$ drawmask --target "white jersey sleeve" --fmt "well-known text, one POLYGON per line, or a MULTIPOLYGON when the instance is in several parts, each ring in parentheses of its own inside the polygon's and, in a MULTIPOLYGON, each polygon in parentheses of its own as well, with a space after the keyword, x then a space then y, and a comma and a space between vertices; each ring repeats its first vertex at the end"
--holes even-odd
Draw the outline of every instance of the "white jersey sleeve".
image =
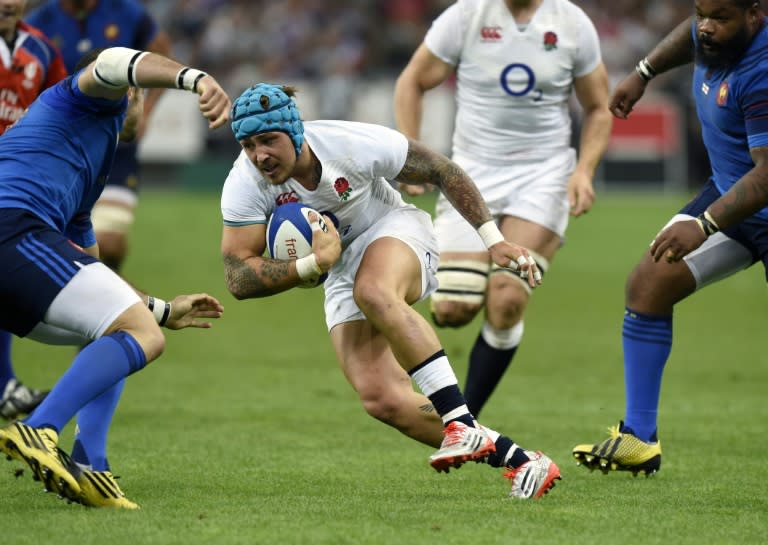
POLYGON ((594 25, 587 15, 581 9, 573 10, 577 15, 575 25, 580 31, 578 39, 578 48, 574 61, 573 76, 577 78, 587 75, 596 69, 602 61, 599 38, 597 31, 594 25))
POLYGON ((463 45, 463 39, 465 31, 462 24, 462 15, 459 4, 455 3, 449 7, 440 15, 434 20, 424 39, 425 46, 436 56, 448 64, 456 66, 459 62, 463 45))
POLYGON ((253 224, 266 224, 269 215, 273 207, 268 201, 270 195, 261 190, 257 183, 259 176, 257 171, 243 151, 242 151, 234 163, 224 183, 221 200, 221 208, 224 224, 230 226, 241 226, 253 224))
POLYGON ((401 171, 406 161, 408 149, 408 140, 403 134, 390 128, 378 125, 367 125, 365 135, 370 140, 369 145, 360 146, 358 153, 361 157, 361 163, 365 164, 369 160, 364 156, 370 153, 370 163, 372 167, 372 176, 385 178, 390 180, 395 178, 401 171))

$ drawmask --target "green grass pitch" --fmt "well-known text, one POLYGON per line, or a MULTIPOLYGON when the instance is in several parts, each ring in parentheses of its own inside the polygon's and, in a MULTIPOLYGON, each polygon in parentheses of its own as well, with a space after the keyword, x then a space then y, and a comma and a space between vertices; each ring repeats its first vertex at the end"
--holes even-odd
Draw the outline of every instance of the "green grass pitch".
MULTIPOLYGON (((8 544, 308 545, 559 544, 629 543, 648 544, 755 544, 768 542, 766 441, 768 359, 765 355, 766 286, 760 265, 697 294, 677 308, 673 352, 666 371, 660 419, 663 460, 661 473, 651 478, 595 474, 575 466, 569 451, 577 443, 601 440, 624 412, 620 337, 625 277, 658 229, 686 199, 682 196, 602 194, 590 215, 572 221, 567 242, 535 296, 526 320, 526 336, 513 367, 484 412, 484 423, 504 431, 526 447, 542 449, 559 463, 564 479, 540 502, 509 501, 501 472, 474 463, 448 475, 434 473, 426 461, 432 450, 367 417, 339 370, 324 327, 321 290, 295 290, 272 298, 238 302, 226 293, 219 253, 220 226, 218 193, 170 193, 144 192, 125 275, 136 285, 163 299, 184 292, 207 291, 224 301, 225 315, 212 330, 167 331, 168 347, 163 357, 129 380, 110 435, 110 461, 127 495, 143 507, 139 512, 85 509, 44 494, 27 469, 21 479, 14 477, 15 463, 0 462, 0 533, 8 544)), ((32 386, 50 386, 68 365, 74 350, 18 341, 13 347, 19 377, 32 386)), ((469 328, 439 331, 461 383, 479 321, 469 328)), ((62 433, 62 446, 70 449, 72 428, 62 433)))

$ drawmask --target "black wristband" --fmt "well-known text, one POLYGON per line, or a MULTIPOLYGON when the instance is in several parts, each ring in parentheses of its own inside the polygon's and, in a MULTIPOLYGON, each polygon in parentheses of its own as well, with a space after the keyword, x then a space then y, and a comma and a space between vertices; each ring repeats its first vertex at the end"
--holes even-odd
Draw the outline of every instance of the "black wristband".
POLYGON ((711 236, 719 231, 719 227, 712 221, 708 218, 708 214, 705 212, 696 217, 699 222, 699 224, 707 237, 711 236))
POLYGON ((171 309, 171 303, 166 301, 162 317, 158 323, 161 327, 165 325, 170 315, 171 309))
POLYGON ((640 60, 636 66, 635 69, 637 73, 646 83, 653 79, 657 74, 656 70, 652 67, 646 57, 640 60))

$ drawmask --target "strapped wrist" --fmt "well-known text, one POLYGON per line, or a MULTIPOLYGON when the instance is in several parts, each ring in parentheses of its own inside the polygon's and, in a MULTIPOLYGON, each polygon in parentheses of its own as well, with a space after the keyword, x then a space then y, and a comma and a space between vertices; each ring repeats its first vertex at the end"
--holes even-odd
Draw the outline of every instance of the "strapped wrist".
POLYGON ((695 218, 698 224, 704 233, 707 238, 719 231, 719 227, 707 210, 695 218))
POLYGON ((197 92, 197 86, 199 81, 209 74, 194 68, 184 67, 177 73, 176 80, 176 86, 178 89, 182 89, 194 92, 197 92))
POLYGON ((171 303, 152 296, 147 296, 147 307, 153 314, 157 322, 161 327, 165 325, 171 313, 171 303))
POLYGON ((299 278, 304 281, 316 279, 323 272, 318 264, 314 253, 310 253, 309 255, 296 260, 296 268, 299 278))
POLYGON ((496 224, 494 220, 490 220, 478 227, 477 231, 486 247, 490 249, 494 245, 505 240, 504 237, 496 224))
POLYGON ((639 61, 635 68, 635 70, 640 77, 647 83, 651 81, 658 73, 651 65, 646 57, 639 61))

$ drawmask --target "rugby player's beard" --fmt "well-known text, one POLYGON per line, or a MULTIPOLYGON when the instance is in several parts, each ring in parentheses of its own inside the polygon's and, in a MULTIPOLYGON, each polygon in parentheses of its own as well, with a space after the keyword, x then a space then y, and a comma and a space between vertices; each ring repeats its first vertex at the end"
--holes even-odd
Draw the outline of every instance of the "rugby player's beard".
POLYGON ((279 185, 287 181, 290 177, 292 170, 286 169, 283 164, 278 164, 276 169, 270 174, 266 174, 262 168, 262 167, 257 164, 257 168, 261 173, 264 178, 266 178, 270 185, 279 185))
POLYGON ((712 40, 707 35, 699 34, 696 45, 695 56, 696 63, 700 64, 710 70, 725 70, 737 64, 749 47, 753 37, 749 32, 745 25, 740 31, 727 41, 723 42, 716 42, 712 40), (717 46, 712 50, 707 50, 703 48, 703 44, 712 45, 717 46))

